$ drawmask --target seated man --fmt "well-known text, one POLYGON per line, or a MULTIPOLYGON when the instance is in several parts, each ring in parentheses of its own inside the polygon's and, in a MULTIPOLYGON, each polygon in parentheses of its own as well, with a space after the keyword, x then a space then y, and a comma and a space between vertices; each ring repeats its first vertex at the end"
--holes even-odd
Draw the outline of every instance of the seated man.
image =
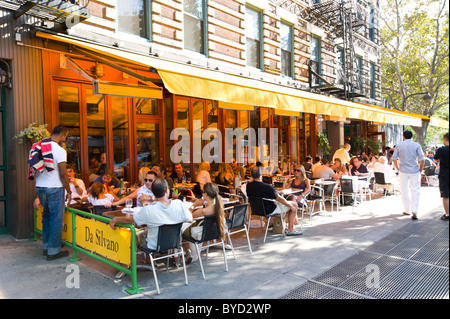
POLYGON ((113 192, 115 195, 118 194, 120 187, 120 182, 115 176, 112 170, 106 169, 101 176, 94 180, 94 183, 99 182, 99 183, 103 183, 107 189, 108 194, 109 193, 113 192), (110 188, 110 186, 113 186, 113 189, 110 188))
POLYGON ((288 201, 283 197, 278 194, 272 185, 263 183, 262 178, 261 169, 257 166, 252 169, 251 174, 253 181, 248 183, 246 187, 246 192, 248 197, 253 197, 270 199, 274 199, 278 202, 276 204, 272 202, 268 201, 264 201, 265 208, 267 213, 270 214, 276 211, 287 214, 288 222, 288 229, 287 236, 293 236, 302 235, 303 233, 299 231, 294 230, 294 226, 297 215, 298 204, 294 201, 288 201))
POLYGON ((356 157, 353 157, 350 162, 349 169, 350 175, 353 176, 365 177, 369 178, 370 174, 369 171, 365 165, 361 162, 360 158, 356 157))
POLYGON ((153 200, 154 195, 152 191, 151 192, 151 187, 153 182, 157 177, 155 172, 151 171, 150 171, 146 173, 144 180, 144 186, 140 187, 137 193, 137 202, 136 200, 137 207, 141 207, 146 203, 151 203, 153 200))
POLYGON ((75 199, 80 199, 85 197, 87 196, 87 192, 83 180, 75 178, 75 173, 76 169, 74 164, 68 164, 66 169, 69 181, 69 185, 71 190, 71 201, 67 204, 70 205, 77 204, 77 200, 75 199))
POLYGON ((158 177, 153 183, 151 188, 156 198, 156 202, 154 204, 145 206, 138 212, 133 215, 128 215, 124 217, 115 217, 110 222, 111 229, 115 229, 115 224, 129 224, 134 223, 137 225, 146 225, 149 227, 146 241, 147 248, 151 250, 155 250, 157 245, 158 231, 158 226, 169 224, 175 224, 183 222, 192 222, 192 215, 186 206, 179 200, 169 200, 169 188, 166 180, 158 177))
POLYGON ((179 163, 175 165, 175 170, 170 176, 170 178, 174 181, 178 180, 179 183, 183 182, 182 181, 183 176, 187 177, 185 178, 190 178, 191 176, 189 172, 185 172, 183 167, 182 164, 183 163, 179 163))
POLYGON ((327 159, 323 158, 321 161, 322 165, 317 165, 313 172, 313 178, 324 179, 328 179, 332 178, 336 179, 336 180, 340 178, 340 174, 337 174, 330 168, 329 163, 327 159))

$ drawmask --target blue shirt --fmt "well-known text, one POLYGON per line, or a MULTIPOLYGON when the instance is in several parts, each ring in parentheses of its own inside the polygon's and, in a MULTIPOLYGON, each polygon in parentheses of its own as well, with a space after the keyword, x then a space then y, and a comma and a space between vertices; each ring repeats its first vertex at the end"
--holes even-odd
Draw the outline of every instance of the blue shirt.
POLYGON ((154 196, 154 195, 150 189, 149 189, 144 185, 138 189, 137 196, 137 202, 136 200, 137 207, 141 207, 143 206, 139 199, 141 195, 154 196))
POLYGON ((424 161, 424 155, 421 147, 419 143, 414 142, 410 139, 405 139, 404 141, 399 143, 396 147, 392 159, 395 160, 400 160, 399 167, 399 171, 402 173, 413 174, 420 173, 418 162, 420 161, 424 161))

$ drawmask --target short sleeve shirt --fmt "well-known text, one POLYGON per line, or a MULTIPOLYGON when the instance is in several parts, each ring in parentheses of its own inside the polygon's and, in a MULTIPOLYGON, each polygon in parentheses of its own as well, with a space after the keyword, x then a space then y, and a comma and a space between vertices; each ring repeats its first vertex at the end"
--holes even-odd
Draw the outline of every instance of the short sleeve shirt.
POLYGON ((439 176, 447 176, 448 178, 449 172, 449 147, 448 145, 438 149, 435 154, 434 159, 439 159, 439 166, 440 170, 439 172, 439 176))
POLYGON ((156 249, 158 234, 158 227, 167 224, 175 224, 183 222, 187 222, 191 220, 192 216, 187 207, 179 200, 171 200, 171 203, 167 207, 158 201, 150 205, 144 207, 138 212, 133 215, 133 219, 137 225, 148 225, 147 245, 149 249, 156 249))
POLYGON ((43 187, 52 188, 63 187, 60 177, 59 171, 58 164, 62 162, 67 162, 67 154, 65 150, 59 145, 53 141, 51 143, 52 153, 54 164, 55 169, 51 171, 44 170, 42 173, 38 172, 36 174, 36 187, 43 187))
POLYGON ((410 139, 406 139, 399 143, 396 147, 394 153, 392 157, 393 160, 400 160, 399 167, 399 171, 402 173, 413 174, 420 173, 419 164, 418 166, 418 161, 423 161, 425 157, 424 156, 421 146, 417 143, 410 139))
POLYGON ((139 199, 142 195, 150 196, 154 196, 154 195, 150 189, 148 189, 144 184, 143 186, 139 188, 136 198, 137 198, 137 205, 138 207, 142 207, 142 205, 139 199))

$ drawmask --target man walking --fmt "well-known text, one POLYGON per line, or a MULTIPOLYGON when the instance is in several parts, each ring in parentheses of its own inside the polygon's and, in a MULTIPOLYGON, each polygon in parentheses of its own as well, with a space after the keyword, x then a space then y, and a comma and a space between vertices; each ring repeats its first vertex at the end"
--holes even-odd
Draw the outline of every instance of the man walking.
POLYGON ((403 141, 399 143, 396 147, 392 158, 394 167, 399 173, 400 189, 402 201, 404 209, 403 215, 411 215, 411 220, 417 220, 420 192, 421 173, 424 163, 424 155, 420 144, 412 141, 412 131, 404 131, 403 136, 403 141))
POLYGON ((40 202, 43 207, 43 253, 47 256, 47 260, 52 260, 68 256, 69 251, 61 251, 61 233, 63 228, 65 207, 65 201, 70 202, 71 198, 71 190, 66 168, 67 152, 59 145, 65 141, 68 135, 68 131, 66 127, 60 125, 55 127, 50 138, 34 144, 30 154, 30 158, 28 162, 34 171, 35 175, 37 193, 40 202), (67 191, 66 200, 65 199, 65 190, 67 191))
POLYGON ((443 200, 443 204, 445 213, 441 218, 443 220, 449 221, 449 133, 445 133, 443 137, 443 142, 444 146, 438 149, 434 155, 434 159, 438 161, 439 169, 439 184, 440 194, 443 200))

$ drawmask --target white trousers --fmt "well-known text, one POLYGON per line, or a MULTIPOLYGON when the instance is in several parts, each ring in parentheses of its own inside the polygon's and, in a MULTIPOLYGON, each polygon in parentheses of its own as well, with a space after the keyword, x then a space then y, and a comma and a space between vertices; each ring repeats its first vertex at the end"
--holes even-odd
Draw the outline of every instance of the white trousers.
POLYGON ((399 172, 399 184, 401 195, 402 203, 404 208, 404 212, 409 213, 413 213, 418 214, 418 210, 420 194, 421 178, 421 173, 410 174, 399 172))

